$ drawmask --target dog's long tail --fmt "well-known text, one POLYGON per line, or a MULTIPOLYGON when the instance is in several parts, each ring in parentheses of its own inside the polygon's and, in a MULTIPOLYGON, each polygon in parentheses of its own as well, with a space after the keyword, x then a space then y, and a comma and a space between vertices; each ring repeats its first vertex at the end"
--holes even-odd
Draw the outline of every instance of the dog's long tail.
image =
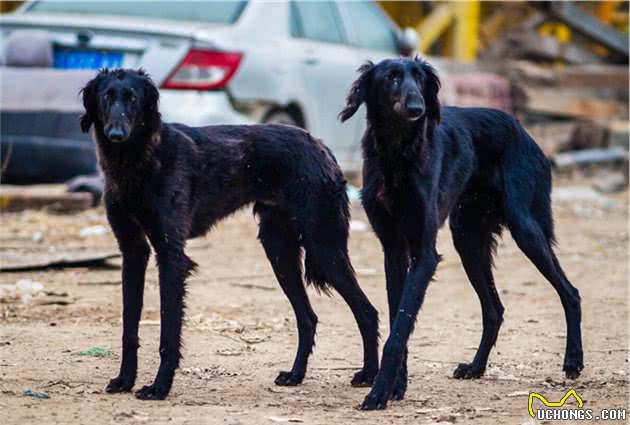
POLYGON ((337 282, 355 279, 355 273, 350 261, 347 248, 349 233, 350 210, 345 178, 337 166, 332 180, 311 195, 310 200, 302 211, 302 241, 305 253, 305 275, 307 282, 325 293, 329 293, 330 287, 337 282))

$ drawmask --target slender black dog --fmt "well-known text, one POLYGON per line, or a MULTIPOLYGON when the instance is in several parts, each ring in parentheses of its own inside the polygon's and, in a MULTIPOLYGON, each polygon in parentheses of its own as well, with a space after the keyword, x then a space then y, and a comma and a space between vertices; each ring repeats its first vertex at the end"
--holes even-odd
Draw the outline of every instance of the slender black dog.
POLYGON ((105 177, 104 200, 108 218, 123 256, 123 350, 120 374, 107 385, 107 392, 130 391, 135 384, 137 365, 138 329, 142 306, 145 271, 150 252, 149 240, 155 252, 159 269, 161 314, 160 354, 161 362, 154 382, 135 393, 140 399, 162 399, 167 396, 180 360, 181 330, 186 278, 196 265, 184 252, 187 239, 205 234, 217 221, 251 202, 260 221, 259 237, 279 282, 295 312, 299 334, 297 354, 291 372, 280 372, 275 382, 279 385, 298 385, 304 377, 316 330, 317 318, 309 302, 302 277, 302 249, 305 253, 305 274, 308 282, 325 291, 336 289, 350 307, 359 326, 364 346, 364 368, 353 377, 353 385, 370 385, 378 370, 378 314, 358 285, 347 252, 349 211, 345 180, 331 152, 320 142, 301 129, 282 125, 223 126, 196 128, 162 122, 158 109, 158 90, 143 70, 103 70, 82 90, 85 113, 79 120, 84 133, 93 125, 99 161, 105 177))
POLYGON ((494 109, 441 107, 438 100, 440 82, 435 70, 427 62, 416 59, 384 60, 376 65, 368 63, 360 68, 361 75, 351 88, 340 118, 343 122, 351 117, 362 103, 366 102, 368 127, 362 141, 364 159, 362 201, 370 222, 384 249, 391 333, 385 345, 379 373, 362 407, 369 410, 386 408, 388 399, 403 399, 407 384, 407 344, 429 283, 441 258, 436 251, 436 234, 448 215, 454 244, 461 258, 466 273, 481 301, 484 332, 478 350, 471 364, 460 364, 453 373, 456 378, 476 378, 484 373, 490 350, 496 341, 504 310, 494 285, 492 267, 497 238, 504 226, 509 229, 519 247, 556 289, 564 308, 567 325, 567 343, 563 369, 568 378, 577 378, 583 367, 583 358, 580 327, 581 311, 579 294, 566 277, 553 251, 554 242, 552 214, 550 201, 551 179, 550 165, 541 150, 518 122, 510 115, 494 109))

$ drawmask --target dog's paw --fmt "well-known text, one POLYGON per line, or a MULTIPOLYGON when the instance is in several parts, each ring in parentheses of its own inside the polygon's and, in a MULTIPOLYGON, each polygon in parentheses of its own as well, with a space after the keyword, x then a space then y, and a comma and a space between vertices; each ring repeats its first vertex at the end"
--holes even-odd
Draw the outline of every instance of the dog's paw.
POLYGON ((392 393, 390 396, 390 400, 403 400, 405 396, 407 388, 407 382, 405 378, 404 380, 399 377, 397 380, 392 393))
POLYGON ((563 367, 563 371, 564 371, 567 379, 569 379, 573 380, 578 378, 583 368, 583 365, 581 361, 570 361, 565 363, 563 367))
POLYGON ((304 376, 290 371, 281 371, 275 380, 275 384, 281 386, 295 386, 301 384, 303 380, 304 376))
POLYGON ((105 391, 108 393, 115 393, 126 392, 131 391, 135 383, 135 378, 131 377, 118 376, 118 377, 111 379, 108 385, 106 386, 105 391))
POLYGON ((480 367, 472 363, 470 364, 460 363, 453 373, 453 377, 457 379, 472 379, 479 378, 483 375, 485 371, 485 367, 480 367))
POLYGON ((135 394, 136 398, 143 400, 164 400, 168 394, 169 390, 164 387, 154 383, 154 384, 145 386, 139 390, 135 394))
POLYGON ((386 409, 387 405, 388 397, 384 391, 373 388, 364 400, 361 406, 361 410, 381 410, 386 409))
POLYGON ((378 371, 369 371, 362 369, 356 373, 353 377, 351 381, 351 385, 357 387, 370 387, 373 385, 375 377, 378 371))
POLYGON ((565 369, 565 375, 567 379, 575 380, 576 379, 580 376, 580 371, 576 369, 565 369))

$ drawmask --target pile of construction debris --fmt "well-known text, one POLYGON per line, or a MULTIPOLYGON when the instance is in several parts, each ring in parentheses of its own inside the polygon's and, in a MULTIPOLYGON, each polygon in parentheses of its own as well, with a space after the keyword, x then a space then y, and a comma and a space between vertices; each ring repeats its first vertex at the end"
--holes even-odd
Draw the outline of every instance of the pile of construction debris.
POLYGON ((628 149, 628 68, 624 66, 608 65, 580 65, 561 67, 545 67, 530 62, 510 61, 504 64, 503 74, 508 76, 512 84, 512 104, 515 114, 521 119, 549 157, 553 158, 558 157, 554 162, 558 167, 562 168, 590 163, 612 162, 622 160, 628 149), (592 154, 568 155, 559 155, 564 152, 590 150, 592 154))
POLYGON ((495 40, 482 52, 478 67, 496 73, 510 81, 512 109, 540 145, 559 171, 579 170, 602 175, 595 177, 607 182, 598 184, 601 191, 617 191, 627 185, 629 132, 628 125, 628 44, 627 25, 624 33, 598 19, 578 4, 570 2, 541 2, 527 18, 495 40))

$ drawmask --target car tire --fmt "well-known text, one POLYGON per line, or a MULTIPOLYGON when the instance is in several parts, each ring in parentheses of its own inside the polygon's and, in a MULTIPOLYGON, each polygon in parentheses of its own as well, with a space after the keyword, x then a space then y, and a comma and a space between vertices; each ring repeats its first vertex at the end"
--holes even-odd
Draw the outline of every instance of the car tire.
POLYGON ((300 127, 295 118, 290 114, 284 111, 276 111, 267 115, 263 121, 264 123, 271 124, 271 123, 280 124, 290 125, 300 127))

